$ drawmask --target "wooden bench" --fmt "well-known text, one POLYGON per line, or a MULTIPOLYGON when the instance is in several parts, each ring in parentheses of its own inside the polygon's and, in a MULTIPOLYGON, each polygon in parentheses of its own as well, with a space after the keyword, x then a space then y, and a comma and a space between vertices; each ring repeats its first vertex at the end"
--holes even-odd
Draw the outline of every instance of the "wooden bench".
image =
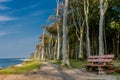
POLYGON ((103 74, 105 70, 103 69, 108 69, 109 65, 110 67, 109 63, 112 62, 112 61, 114 57, 114 55, 113 54, 109 54, 107 55, 99 55, 89 56, 87 62, 88 60, 88 64, 85 65, 85 66, 87 70, 91 70, 97 68, 98 72, 98 74, 103 74))

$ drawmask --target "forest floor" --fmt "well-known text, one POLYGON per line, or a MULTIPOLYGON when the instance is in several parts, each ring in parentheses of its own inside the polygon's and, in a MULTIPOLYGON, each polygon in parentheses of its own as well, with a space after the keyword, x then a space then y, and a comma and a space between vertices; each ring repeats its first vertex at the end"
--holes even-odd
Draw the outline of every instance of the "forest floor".
POLYGON ((34 71, 24 74, 12 74, 0 75, 0 80, 120 80, 120 76, 116 76, 108 74, 98 75, 95 73, 88 72, 83 69, 62 69, 60 68, 56 65, 52 63, 48 62, 44 62, 41 67, 39 71, 34 71))

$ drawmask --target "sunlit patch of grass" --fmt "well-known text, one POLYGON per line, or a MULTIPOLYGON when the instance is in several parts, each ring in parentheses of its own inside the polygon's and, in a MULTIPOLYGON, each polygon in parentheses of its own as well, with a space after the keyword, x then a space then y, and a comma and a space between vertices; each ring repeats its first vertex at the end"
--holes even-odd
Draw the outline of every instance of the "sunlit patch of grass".
POLYGON ((61 64, 61 60, 50 60, 51 63, 59 65, 61 64))
MULTIPOLYGON (((81 60, 72 60, 74 59, 70 60, 70 64, 72 67, 73 68, 81 68, 85 67, 85 64, 88 63, 84 60, 79 61, 81 60)), ((59 60, 60 61, 54 60, 49 61, 51 62, 60 66, 61 66, 61 61, 59 60)), ((64 66, 64 69, 66 67, 67 69, 67 66, 64 66)), ((62 65, 62 67, 63 67, 63 66, 62 65)))
POLYGON ((29 62, 25 62, 24 61, 23 66, 18 66, 20 67, 16 66, 13 66, 6 68, 0 70, 0 74, 15 74, 22 73, 26 73, 33 70, 37 70, 40 69, 40 62, 36 61, 31 61, 29 62))
POLYGON ((84 60, 70 60, 70 65, 71 63, 72 68, 84 68, 86 63, 88 63, 84 60))

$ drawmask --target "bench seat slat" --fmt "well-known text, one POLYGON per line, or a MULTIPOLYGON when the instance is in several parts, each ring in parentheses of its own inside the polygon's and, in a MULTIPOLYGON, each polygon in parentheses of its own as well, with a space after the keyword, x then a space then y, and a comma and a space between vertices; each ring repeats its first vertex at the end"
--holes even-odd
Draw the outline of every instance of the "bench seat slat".
POLYGON ((84 66, 89 67, 107 67, 107 65, 102 65, 96 64, 92 65, 94 64, 87 64, 84 66))
POLYGON ((89 56, 89 59, 95 58, 93 59, 98 58, 114 58, 114 55, 96 55, 94 56, 89 56))
POLYGON ((88 62, 112 62, 112 59, 88 59, 88 62))

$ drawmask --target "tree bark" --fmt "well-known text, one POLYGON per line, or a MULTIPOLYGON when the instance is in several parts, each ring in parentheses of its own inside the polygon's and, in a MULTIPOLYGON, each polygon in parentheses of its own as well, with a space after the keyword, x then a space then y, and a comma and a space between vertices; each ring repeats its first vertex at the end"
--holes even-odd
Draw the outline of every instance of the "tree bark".
POLYGON ((59 60, 60 56, 60 32, 58 19, 59 15, 59 0, 56 0, 57 4, 57 11, 56 15, 57 21, 57 60, 59 60))
POLYGON ((67 14, 68 4, 69 0, 65 0, 64 12, 63 17, 63 38, 62 51, 62 55, 63 59, 62 60, 62 66, 65 66, 66 63, 68 67, 71 67, 69 62, 69 58, 67 54, 67 14))
POLYGON ((99 0, 100 4, 100 15, 99 28, 99 55, 104 55, 104 48, 103 35, 103 25, 104 15, 107 9, 107 0, 102 1, 104 0, 99 0))
POLYGON ((119 36, 120 32, 118 30, 117 39, 117 43, 116 48, 117 48, 116 52, 119 60, 120 57, 120 49, 119 51, 120 47, 119 46, 120 40, 119 36))
POLYGON ((45 51, 44 46, 45 48, 44 43, 44 33, 43 31, 42 40, 42 51, 41 60, 45 59, 44 58, 44 53, 45 51))
POLYGON ((34 59, 38 58, 37 57, 37 50, 35 50, 34 55, 34 59))
POLYGON ((57 48, 57 40, 55 41, 54 50, 54 55, 53 59, 56 60, 57 48))
POLYGON ((84 0, 84 9, 85 17, 86 25, 87 29, 86 27, 86 32, 87 44, 87 56, 88 58, 91 54, 90 39, 89 38, 89 26, 88 19, 89 7, 89 1, 88 0, 84 0))
POLYGON ((51 42, 52 38, 52 35, 50 35, 49 42, 49 46, 48 44, 49 48, 49 52, 48 50, 49 56, 48 58, 51 59, 51 44, 52 40, 51 42))
POLYGON ((82 59, 83 59, 83 32, 84 28, 82 26, 80 32, 82 34, 80 34, 79 47, 79 58, 82 59))

